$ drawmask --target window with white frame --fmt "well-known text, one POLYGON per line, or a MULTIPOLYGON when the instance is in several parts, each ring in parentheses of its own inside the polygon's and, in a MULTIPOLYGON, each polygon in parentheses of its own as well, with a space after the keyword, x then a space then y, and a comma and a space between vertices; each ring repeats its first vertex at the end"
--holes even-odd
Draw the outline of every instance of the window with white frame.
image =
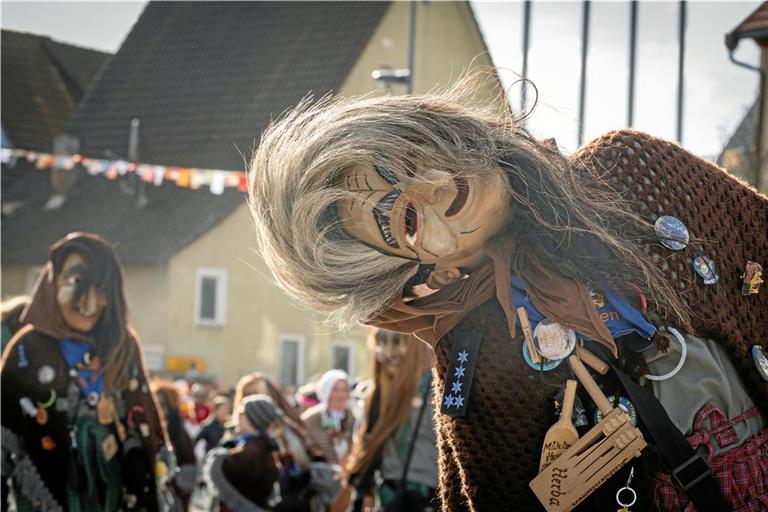
POLYGON ((279 338, 280 354, 280 379, 282 384, 298 386, 304 383, 304 355, 305 341, 304 337, 296 335, 284 335, 279 338))
POLYGON ((350 375, 352 375, 354 370, 353 365, 353 346, 345 343, 335 343, 332 345, 331 362, 331 367, 334 369, 342 369, 350 375))
POLYGON ((195 322, 200 325, 213 326, 219 326, 224 325, 226 317, 227 277, 227 271, 223 269, 205 268, 198 268, 196 278, 195 307, 194 314, 195 322))

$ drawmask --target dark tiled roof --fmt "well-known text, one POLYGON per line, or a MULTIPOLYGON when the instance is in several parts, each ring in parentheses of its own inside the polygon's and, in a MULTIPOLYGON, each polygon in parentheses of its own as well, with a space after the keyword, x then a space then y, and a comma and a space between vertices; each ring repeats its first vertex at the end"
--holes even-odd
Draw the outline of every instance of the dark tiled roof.
POLYGON ((98 77, 98 73, 102 68, 111 55, 94 50, 83 48, 61 43, 56 41, 48 40, 46 44, 46 48, 66 81, 69 89, 79 103, 87 89, 98 77))
POLYGON ((739 39, 750 38, 755 39, 762 43, 768 36, 768 2, 764 2, 744 20, 730 33, 726 36, 726 43, 729 47, 737 44, 739 39))
POLYGON ((377 2, 150 2, 117 53, 83 101, 72 121, 69 131, 80 136, 82 153, 97 157, 107 154, 125 156, 130 120, 138 117, 141 123, 139 159, 149 163, 223 169, 243 169, 242 152, 247 158, 262 129, 270 119, 297 102, 310 90, 319 95, 339 87, 380 21, 389 3, 377 2))
POLYGON ((166 263, 173 255, 226 218, 245 201, 244 194, 231 189, 219 196, 211 194, 207 189, 189 190, 170 184, 157 187, 151 184, 145 185, 149 201, 143 209, 135 208, 137 176, 131 173, 116 181, 110 181, 102 176, 90 176, 84 172, 76 172, 77 180, 67 194, 67 199, 63 206, 54 210, 45 210, 44 206, 50 194, 50 171, 32 170, 26 162, 21 162, 16 168, 2 168, 2 203, 3 211, 1 236, 2 240, 1 265, 38 265, 45 261, 51 244, 71 231, 84 230, 98 233, 116 244, 122 261, 129 265, 160 265, 166 263))
POLYGON ((63 132, 86 86, 109 56, 105 53, 55 42, 43 36, 3 30, 1 42, 2 76, 2 125, 11 142, 17 147, 39 151, 51 151, 54 136, 63 132))

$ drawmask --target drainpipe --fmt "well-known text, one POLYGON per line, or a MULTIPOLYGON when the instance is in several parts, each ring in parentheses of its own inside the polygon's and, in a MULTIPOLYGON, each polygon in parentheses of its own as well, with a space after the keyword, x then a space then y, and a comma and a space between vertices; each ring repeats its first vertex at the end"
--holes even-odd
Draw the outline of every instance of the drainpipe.
POLYGON ((579 121, 577 139, 579 148, 584 143, 584 130, 586 107, 586 78, 589 36, 590 18, 590 0, 585 0, 583 4, 582 23, 581 68, 579 95, 579 121))
POLYGON ((764 37, 768 36, 768 31, 760 31, 766 33, 742 33, 732 32, 726 35, 725 40, 725 44, 729 51, 729 60, 736 65, 755 72, 759 73, 759 83, 758 112, 754 137, 754 161, 755 185, 758 190, 763 190, 762 186, 762 144, 764 120, 766 73, 761 67, 755 66, 745 62, 737 60, 734 54, 739 43, 740 39, 747 37, 764 37))
MULTIPOLYGON (((531 1, 532 0, 525 0, 523 4, 523 21, 522 44, 522 81, 521 86, 520 109, 521 114, 525 111, 527 99, 528 61, 528 57, 530 46, 531 1)), ((527 120, 527 116, 523 118, 523 124, 527 120)))

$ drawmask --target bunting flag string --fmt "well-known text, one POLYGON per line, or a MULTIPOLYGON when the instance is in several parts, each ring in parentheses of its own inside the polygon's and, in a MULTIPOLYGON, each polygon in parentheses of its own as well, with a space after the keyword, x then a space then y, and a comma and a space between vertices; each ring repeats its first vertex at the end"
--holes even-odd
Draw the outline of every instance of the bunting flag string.
POLYGON ((246 173, 242 171, 180 167, 131 162, 124 160, 109 160, 89 158, 78 154, 70 155, 59 155, 21 149, 0 148, 0 163, 11 168, 15 167, 19 161, 27 161, 39 170, 51 169, 69 171, 83 169, 91 176, 102 175, 111 181, 130 173, 134 173, 144 181, 160 187, 165 182, 172 182, 177 186, 194 190, 206 188, 215 195, 222 195, 227 188, 235 188, 244 193, 247 189, 246 173))

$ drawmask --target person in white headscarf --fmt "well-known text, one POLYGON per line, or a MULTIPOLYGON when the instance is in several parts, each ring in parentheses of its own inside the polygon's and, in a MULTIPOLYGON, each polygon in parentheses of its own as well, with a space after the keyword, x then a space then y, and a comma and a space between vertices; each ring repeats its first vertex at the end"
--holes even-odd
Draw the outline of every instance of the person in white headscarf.
POLYGON ((302 418, 307 428, 308 433, 313 442, 330 463, 341 464, 344 460, 351 446, 354 418, 349 406, 350 388, 349 377, 345 371, 336 369, 328 371, 322 375, 317 384, 317 394, 320 402, 302 414, 302 418))

